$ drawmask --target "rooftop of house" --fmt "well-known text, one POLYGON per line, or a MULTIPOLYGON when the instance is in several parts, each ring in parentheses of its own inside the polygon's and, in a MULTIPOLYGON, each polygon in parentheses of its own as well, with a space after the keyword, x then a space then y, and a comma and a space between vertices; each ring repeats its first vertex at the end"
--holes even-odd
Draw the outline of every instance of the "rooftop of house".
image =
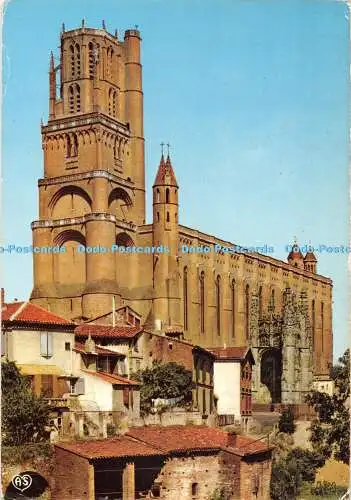
POLYGON ((123 436, 116 438, 81 442, 61 443, 56 446, 86 458, 91 459, 118 458, 154 455, 164 456, 174 453, 183 453, 207 451, 213 450, 215 452, 222 450, 241 456, 253 455, 273 450, 273 446, 268 446, 262 441, 241 436, 233 435, 216 428, 210 428, 206 426, 172 426, 166 427, 154 426, 146 427, 133 427, 123 436))
POLYGON ((246 346, 239 346, 237 347, 213 347, 207 348, 216 356, 216 360, 233 360, 242 361, 249 356, 254 365, 254 359, 250 348, 246 346))
POLYGON ((1 314, 2 321, 13 322, 17 324, 30 325, 37 325, 42 324, 60 326, 75 327, 74 323, 37 305, 27 302, 14 302, 10 303, 2 303, 1 314))
POLYGON ((82 324, 75 329, 75 333, 77 337, 88 337, 90 333, 92 338, 113 338, 126 339, 133 338, 142 331, 139 327, 131 326, 120 325, 112 326, 108 325, 90 324, 82 324))
POLYGON ((106 373, 105 372, 86 370, 82 369, 81 371, 89 375, 94 376, 100 379, 113 385, 126 386, 133 386, 137 387, 141 385, 140 382, 135 381, 119 375, 106 373))
POLYGON ((75 346, 73 350, 82 354, 90 354, 98 356, 98 355, 107 356, 112 356, 121 358, 125 358, 125 354, 123 354, 107 348, 98 346, 95 346, 95 351, 93 352, 88 352, 86 351, 84 343, 76 342, 75 341, 75 346))

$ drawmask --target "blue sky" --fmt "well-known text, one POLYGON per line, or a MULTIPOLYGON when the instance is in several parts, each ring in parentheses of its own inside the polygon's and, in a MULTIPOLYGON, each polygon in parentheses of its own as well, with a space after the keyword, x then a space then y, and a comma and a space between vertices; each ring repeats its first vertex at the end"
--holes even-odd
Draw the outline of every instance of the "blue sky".
MULTIPOLYGON (((157 0, 83 0, 12 0, 7 7, 4 20, 3 178, 4 241, 21 245, 31 245, 30 222, 38 218, 37 179, 42 177, 42 156, 39 119, 48 120, 48 69, 50 49, 58 56, 59 33, 63 21, 69 30, 79 25, 84 16, 87 26, 100 27, 103 18, 109 31, 118 28, 121 37, 124 30, 138 25, 142 33, 143 80, 144 86, 148 221, 151 214, 151 187, 159 159, 161 140, 172 144, 172 158, 181 192, 180 222, 239 244, 248 245, 268 244, 274 246, 276 257, 286 259, 285 246, 296 236, 301 244, 348 245, 348 75, 349 71, 348 10, 344 3, 323 1, 157 0)), ((347 345, 347 254, 323 253, 319 256, 318 271, 334 280, 334 355, 339 356, 347 345)), ((2 258, 4 285, 9 299, 29 297, 32 284, 32 256, 15 256, 2 258)))

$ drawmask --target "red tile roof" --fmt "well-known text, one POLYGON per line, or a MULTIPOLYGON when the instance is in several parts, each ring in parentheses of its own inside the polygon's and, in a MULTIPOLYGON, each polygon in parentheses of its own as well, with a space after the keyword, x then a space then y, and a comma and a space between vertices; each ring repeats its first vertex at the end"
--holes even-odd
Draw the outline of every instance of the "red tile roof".
POLYGON ((171 453, 208 450, 218 451, 222 449, 240 456, 245 456, 270 451, 274 447, 268 447, 264 442, 240 436, 229 434, 219 429, 202 426, 171 426, 167 427, 155 426, 131 427, 126 435, 111 439, 56 444, 55 446, 72 452, 89 459, 129 457, 155 455, 163 456, 171 453))
MULTIPOLYGON (((120 357, 125 357, 125 354, 120 353, 109 349, 97 346, 95 346, 96 354, 106 355, 120 357)), ((75 342, 75 346, 73 349, 74 351, 86 354, 85 348, 84 344, 79 342, 75 342)))
POLYGON ((212 347, 208 348, 216 357, 218 359, 230 359, 241 360, 245 359, 246 356, 249 350, 249 348, 245 346, 240 346, 242 347, 212 347))
POLYGON ((249 455, 263 452, 271 450, 275 447, 272 446, 268 446, 264 441, 250 438, 238 435, 231 435, 229 441, 229 449, 236 454, 249 455))
POLYGON ((110 383, 114 385, 127 386, 141 386, 140 382, 135 381, 115 374, 110 374, 103 372, 98 372, 87 370, 82 369, 81 371, 93 376, 97 377, 106 382, 110 383))
POLYGON ((93 440, 81 442, 64 443, 56 444, 55 446, 69 451, 83 457, 90 459, 96 459, 111 458, 158 455, 163 455, 163 453, 156 449, 144 443, 139 442, 127 437, 116 437, 118 438, 99 440, 93 440))
POLYGON ((161 450, 168 452, 176 452, 188 450, 221 449, 220 448, 228 445, 228 434, 222 430, 205 426, 173 426, 165 427, 152 426, 148 427, 138 427, 132 428, 128 431, 127 435, 144 442, 161 450))
POLYGON ((33 324, 47 324, 69 326, 74 326, 74 323, 66 319, 48 311, 40 306, 27 302, 17 302, 13 303, 4 304, 2 308, 2 321, 13 321, 18 323, 33 324))
POLYGON ((96 337, 103 338, 101 337, 114 338, 131 338, 135 337, 138 333, 142 331, 139 327, 119 325, 115 326, 92 324, 82 324, 75 329, 75 333, 77 337, 88 337, 90 333, 92 338, 96 337))

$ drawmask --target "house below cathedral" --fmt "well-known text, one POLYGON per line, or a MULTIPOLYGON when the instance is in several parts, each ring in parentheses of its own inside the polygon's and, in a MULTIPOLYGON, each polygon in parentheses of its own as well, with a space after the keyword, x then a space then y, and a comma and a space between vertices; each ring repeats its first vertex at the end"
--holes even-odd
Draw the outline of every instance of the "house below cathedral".
POLYGON ((179 187, 170 155, 161 155, 152 190, 153 210, 152 221, 146 222, 145 176, 141 50, 141 37, 138 29, 126 30, 123 40, 103 29, 83 27, 61 32, 59 62, 51 55, 49 77, 49 118, 41 128, 44 159, 43 177, 39 181, 39 218, 32 223, 34 255, 34 283, 31 302, 73 321, 84 324, 106 316, 122 307, 129 306, 152 334, 167 335, 174 332, 185 341, 201 348, 250 346, 255 359, 253 396, 255 400, 301 404, 315 377, 328 377, 332 356, 332 281, 317 273, 317 259, 311 250, 304 255, 295 244, 286 262, 256 251, 238 250, 234 244, 182 224, 179 220, 179 187), (58 79, 60 83, 58 94, 55 87, 58 79))

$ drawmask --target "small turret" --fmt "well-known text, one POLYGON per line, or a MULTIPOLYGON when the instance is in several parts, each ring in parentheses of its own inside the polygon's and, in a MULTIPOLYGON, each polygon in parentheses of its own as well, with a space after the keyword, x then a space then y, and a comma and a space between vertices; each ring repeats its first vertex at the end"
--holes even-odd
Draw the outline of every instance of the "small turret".
POLYGON ((304 259, 299 247, 296 241, 295 241, 291 251, 290 252, 288 256, 288 262, 291 266, 296 267, 300 269, 304 269, 304 259))
POLYGON ((155 257, 154 266, 154 287, 155 299, 153 305, 155 318, 162 321, 164 325, 174 326, 179 324, 179 294, 178 271, 178 263, 177 259, 178 255, 179 234, 178 219, 178 186, 169 154, 169 151, 165 162, 163 152, 163 143, 161 158, 153 186, 153 245, 159 247, 163 246, 163 250, 155 257))
POLYGON ((317 273, 317 259, 313 251, 309 250, 306 254, 304 258, 304 266, 305 270, 313 273, 317 273))

